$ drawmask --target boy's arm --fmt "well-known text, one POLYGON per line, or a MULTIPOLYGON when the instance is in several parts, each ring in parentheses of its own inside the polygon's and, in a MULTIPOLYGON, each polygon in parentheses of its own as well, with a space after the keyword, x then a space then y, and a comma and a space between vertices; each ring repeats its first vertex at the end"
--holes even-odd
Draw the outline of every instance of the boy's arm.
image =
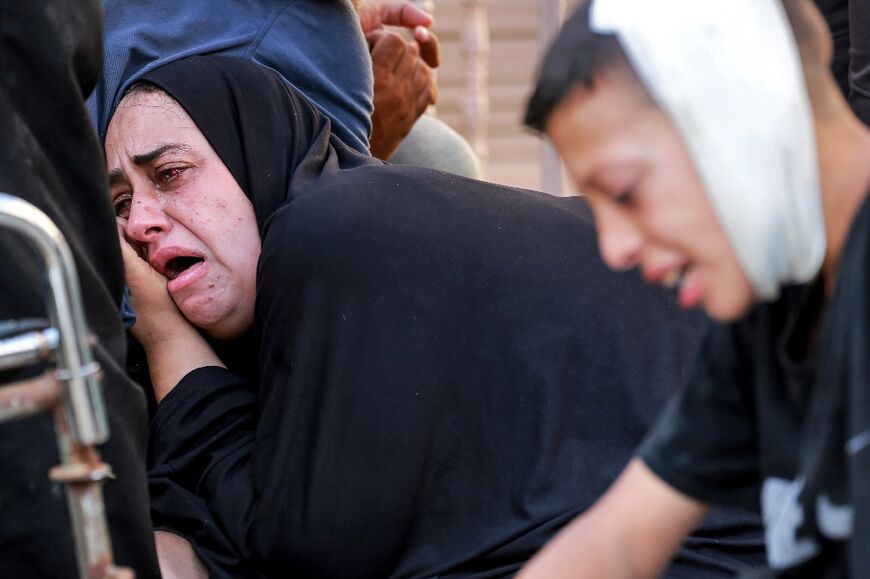
POLYGON ((686 536, 700 523, 707 511, 707 506, 680 493, 668 485, 652 472, 640 459, 634 458, 608 491, 588 510, 565 528, 524 567, 517 579, 571 579, 591 578, 624 579, 654 578, 660 575, 686 536))

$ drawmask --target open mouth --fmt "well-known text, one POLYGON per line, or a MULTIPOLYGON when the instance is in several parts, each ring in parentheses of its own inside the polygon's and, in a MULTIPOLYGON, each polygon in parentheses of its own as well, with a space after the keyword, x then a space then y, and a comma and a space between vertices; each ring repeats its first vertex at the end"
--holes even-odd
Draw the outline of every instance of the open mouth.
POLYGON ((204 261, 203 258, 195 256, 178 256, 167 261, 164 267, 166 277, 170 280, 174 280, 185 271, 195 265, 204 261))

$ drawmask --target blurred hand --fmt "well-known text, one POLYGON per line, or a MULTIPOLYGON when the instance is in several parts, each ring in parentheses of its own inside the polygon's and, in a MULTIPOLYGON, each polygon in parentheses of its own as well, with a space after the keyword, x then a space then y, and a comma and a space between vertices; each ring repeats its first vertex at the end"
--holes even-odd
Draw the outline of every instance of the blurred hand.
POLYGON ((358 10, 362 31, 366 36, 387 26, 396 26, 411 30, 420 50, 420 56, 429 67, 436 68, 440 63, 440 51, 437 39, 429 29, 434 21, 429 13, 413 4, 408 0, 361 0, 358 10))
MULTIPOLYGON (((437 88, 432 68, 425 62, 416 43, 406 41, 401 35, 383 30, 377 30, 367 35, 372 57, 374 80, 374 112, 372 116, 373 127, 370 145, 372 156, 385 160, 391 156, 429 105, 437 101, 437 88)), ((430 43, 437 45, 437 38, 430 32, 430 43)))

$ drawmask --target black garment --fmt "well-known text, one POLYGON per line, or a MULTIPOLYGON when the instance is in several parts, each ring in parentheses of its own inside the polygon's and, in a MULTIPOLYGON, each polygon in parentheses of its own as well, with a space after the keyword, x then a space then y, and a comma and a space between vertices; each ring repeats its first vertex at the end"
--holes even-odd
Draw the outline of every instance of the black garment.
MULTIPOLYGON (((512 574, 564 524, 590 505, 616 477, 682 371, 684 354, 694 341, 701 320, 676 309, 671 300, 633 275, 615 276, 600 262, 587 206, 579 199, 559 199, 416 168, 388 166, 353 153, 330 133, 329 122, 268 70, 227 58, 197 57, 169 65, 146 76, 174 96, 189 113, 253 201, 263 240, 257 282, 255 347, 258 357, 257 386, 224 369, 204 367, 188 374, 160 404, 150 432, 150 478, 155 523, 190 538, 213 574, 282 577, 498 577, 512 574)), ((680 554, 669 577, 724 577, 762 557, 756 519, 743 513, 718 513, 680 554)))
POLYGON ((848 98, 851 108, 864 123, 870 126, 870 0, 814 0, 827 23, 832 36, 834 50, 831 66, 832 72, 843 94, 848 98))
MULTIPOLYGON (((9 0, 0 5, 0 191, 20 196, 46 212, 65 235, 76 259, 89 330, 100 339, 94 353, 104 372, 103 382, 112 433, 110 441, 100 449, 104 460, 112 466, 118 478, 105 484, 104 492, 116 562, 133 567, 139 578, 159 577, 153 548, 145 473, 146 416, 142 392, 124 373, 125 340, 117 311, 123 280, 123 269, 105 182, 105 166, 99 144, 82 102, 95 83, 102 57, 100 7, 97 1, 71 0, 20 2, 9 0)), ((51 416, 42 416, 0 425, 0 577, 77 577, 72 536, 63 486, 49 482, 47 471, 59 461, 51 416)), ((43 301, 43 268, 21 237, 0 230, 0 320, 46 316, 43 301)), ((3 376, 4 380, 22 378, 22 373, 3 376)))
POLYGON ((857 115, 866 125, 870 126, 870 0, 848 0, 849 10, 850 45, 849 82, 850 87, 849 96, 850 105, 857 115))
POLYGON ((831 70, 843 94, 848 97, 849 93, 850 32, 849 19, 849 8, 850 0, 815 0, 815 4, 825 19, 831 34, 834 49, 832 57, 831 70))
POLYGON ((686 493, 712 503, 761 508, 765 515, 768 549, 771 565, 781 570, 781 577, 870 577, 870 490, 867 483, 870 472, 870 392, 870 313, 867 296, 870 256, 870 201, 866 201, 854 223, 840 263, 836 291, 825 312, 822 283, 787 289, 776 303, 759 307, 743 321, 728 327, 718 327, 710 333, 686 388, 664 414, 640 453, 648 465, 668 483, 686 493), (823 315, 817 350, 807 349, 818 317, 823 315))

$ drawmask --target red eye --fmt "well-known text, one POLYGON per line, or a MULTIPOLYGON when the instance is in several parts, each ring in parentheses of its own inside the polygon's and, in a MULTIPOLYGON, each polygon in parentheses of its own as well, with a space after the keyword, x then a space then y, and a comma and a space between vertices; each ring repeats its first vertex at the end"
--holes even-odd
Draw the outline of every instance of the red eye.
POLYGON ((180 167, 174 167, 166 169, 160 170, 158 173, 158 178, 161 183, 167 183, 172 181, 182 173, 184 169, 180 167))

